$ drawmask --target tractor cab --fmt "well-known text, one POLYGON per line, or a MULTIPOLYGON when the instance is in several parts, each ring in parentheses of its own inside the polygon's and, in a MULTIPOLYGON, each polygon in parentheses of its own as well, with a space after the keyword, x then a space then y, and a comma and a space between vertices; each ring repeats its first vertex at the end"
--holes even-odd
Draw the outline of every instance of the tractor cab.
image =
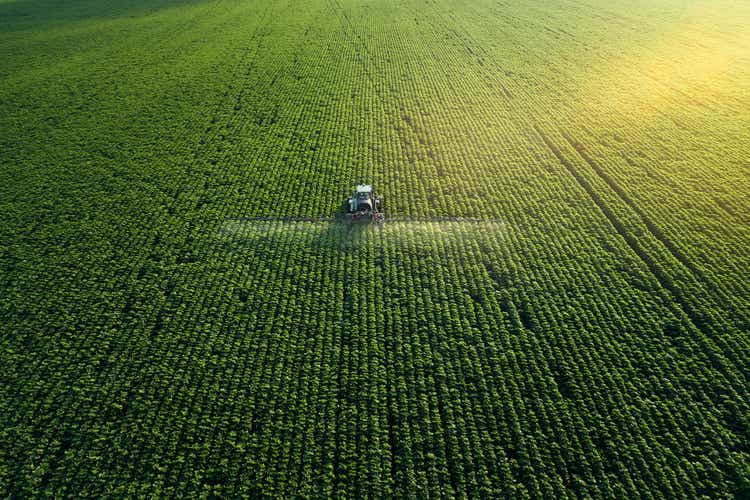
POLYGON ((368 185, 358 185, 354 194, 349 200, 349 212, 351 213, 363 211, 370 211, 373 209, 372 200, 372 187, 368 185))
POLYGON ((381 200, 379 196, 375 194, 371 185, 357 185, 353 197, 347 198, 346 207, 348 219, 352 221, 363 220, 371 220, 375 222, 380 222, 384 219, 380 210, 381 200))

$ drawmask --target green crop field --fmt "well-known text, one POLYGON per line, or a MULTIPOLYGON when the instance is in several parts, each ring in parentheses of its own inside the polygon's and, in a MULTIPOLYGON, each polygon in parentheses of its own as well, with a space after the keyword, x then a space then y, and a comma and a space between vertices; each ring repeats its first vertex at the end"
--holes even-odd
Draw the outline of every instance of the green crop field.
POLYGON ((750 3, 743 0, 303 0, 0 0, 0 497, 222 497, 749 498, 750 484, 750 3), (335 218, 358 183, 371 183, 383 197, 385 225, 345 225, 335 218))

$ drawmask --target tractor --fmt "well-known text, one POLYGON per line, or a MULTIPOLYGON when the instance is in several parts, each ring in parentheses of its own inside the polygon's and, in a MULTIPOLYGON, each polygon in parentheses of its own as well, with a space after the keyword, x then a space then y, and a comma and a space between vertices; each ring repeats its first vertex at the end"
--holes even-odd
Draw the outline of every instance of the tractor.
POLYGON ((375 193, 371 185, 358 185, 352 197, 348 198, 345 205, 346 211, 345 219, 348 223, 355 222, 370 222, 381 225, 384 220, 384 215, 381 211, 382 202, 380 196, 375 193))

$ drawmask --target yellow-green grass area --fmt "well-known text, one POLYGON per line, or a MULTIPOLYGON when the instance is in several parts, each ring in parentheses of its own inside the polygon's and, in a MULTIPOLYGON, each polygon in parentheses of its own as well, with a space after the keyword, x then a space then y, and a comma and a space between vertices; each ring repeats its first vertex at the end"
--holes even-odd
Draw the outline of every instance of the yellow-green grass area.
POLYGON ((689 1, 308 0, 301 2, 240 0, 72 1, 0 0, 0 422, 0 490, 7 496, 290 496, 655 497, 715 498, 750 495, 750 250, 750 4, 738 1, 689 1), (357 183, 372 183, 384 199, 386 221, 382 228, 340 223, 342 203, 357 183))

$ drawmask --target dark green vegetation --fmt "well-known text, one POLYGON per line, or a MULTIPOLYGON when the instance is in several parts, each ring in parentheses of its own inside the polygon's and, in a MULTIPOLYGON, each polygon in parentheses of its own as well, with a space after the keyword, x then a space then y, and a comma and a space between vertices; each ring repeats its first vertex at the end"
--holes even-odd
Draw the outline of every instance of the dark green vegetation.
POLYGON ((219 494, 378 496, 718 497, 750 494, 750 144, 750 8, 746 1, 402 1, 312 0, 302 2, 237 0, 99 1, 0 0, 0 493, 13 496, 219 494), (314 223, 250 223, 233 218, 268 215, 331 215, 358 180, 375 183, 390 214, 481 218, 503 223, 387 223, 383 231, 314 223))

